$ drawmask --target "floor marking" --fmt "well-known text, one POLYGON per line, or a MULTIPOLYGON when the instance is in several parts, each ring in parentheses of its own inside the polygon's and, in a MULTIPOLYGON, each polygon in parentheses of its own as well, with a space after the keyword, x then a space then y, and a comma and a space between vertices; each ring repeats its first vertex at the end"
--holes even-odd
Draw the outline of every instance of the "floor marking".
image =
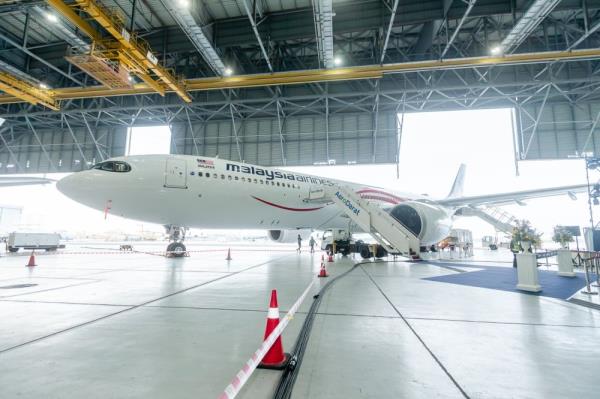
POLYGON ((596 326, 584 325, 560 324, 536 323, 517 322, 501 321, 472 320, 464 319, 435 318, 421 317, 415 317, 405 316, 405 319, 410 320, 437 321, 455 322, 472 323, 488 324, 511 325, 536 326, 545 327, 557 327, 580 328, 587 328, 600 329, 600 325, 596 326))
POLYGON ((143 307, 147 305, 179 294, 185 292, 210 284, 241 273, 247 270, 253 269, 278 260, 291 256, 293 254, 288 254, 283 256, 263 262, 245 269, 222 276, 175 292, 134 306, 128 307, 119 311, 85 322, 34 339, 5 349, 0 350, 0 354, 2 354, 19 348, 72 330, 92 324, 129 311, 143 307))
POLYGON ((57 287, 39 290, 35 291, 25 292, 18 294, 4 296, 0 296, 0 299, 11 298, 20 296, 27 295, 35 294, 45 292, 61 289, 69 288, 84 285, 95 283, 99 282, 104 280, 91 280, 93 281, 89 281, 73 284, 57 287))
POLYGON ((408 321, 397 308, 385 293, 382 289, 365 269, 364 269, 362 265, 360 267, 367 276, 394 310, 400 317, 405 324, 419 341, 447 376, 466 399, 470 399, 469 395, 467 394, 437 356, 433 352, 427 345, 417 332, 408 321))

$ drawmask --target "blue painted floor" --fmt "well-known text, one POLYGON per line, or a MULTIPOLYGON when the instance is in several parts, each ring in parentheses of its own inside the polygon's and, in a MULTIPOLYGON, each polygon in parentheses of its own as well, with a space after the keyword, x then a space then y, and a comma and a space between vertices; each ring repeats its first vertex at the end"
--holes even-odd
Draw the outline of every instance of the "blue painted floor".
MULTIPOLYGON (((478 270, 448 275, 425 278, 425 280, 492 289, 504 291, 518 292, 525 294, 551 297, 561 299, 567 299, 585 286, 585 277, 583 273, 576 273, 576 277, 562 277, 557 275, 557 272, 553 271, 538 270, 539 274, 539 282, 542 287, 542 291, 538 293, 518 290, 516 287, 517 283, 517 269, 510 267, 476 266, 478 270)), ((443 267, 451 267, 470 268, 474 266, 459 264, 455 262, 450 263, 440 262, 431 262, 432 264, 439 265, 443 267)), ((591 275, 590 280, 595 281, 595 275, 591 275)))

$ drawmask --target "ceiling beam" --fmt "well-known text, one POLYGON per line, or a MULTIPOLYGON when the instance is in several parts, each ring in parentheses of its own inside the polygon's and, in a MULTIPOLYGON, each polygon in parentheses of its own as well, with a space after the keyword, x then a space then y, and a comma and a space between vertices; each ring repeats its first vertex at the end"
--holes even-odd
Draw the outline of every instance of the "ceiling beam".
POLYGON ((494 50, 496 53, 503 54, 509 54, 516 50, 519 46, 555 8, 561 0, 535 0, 531 5, 524 13, 504 39, 502 41, 498 48, 494 50))
POLYGON ((260 47, 263 56, 268 67, 269 71, 273 72, 274 70, 270 61, 269 56, 258 31, 258 26, 253 12, 250 8, 248 4, 248 0, 241 0, 242 2, 248 18, 251 24, 253 32, 260 47))
POLYGON ((179 0, 161 0, 161 2, 177 22, 191 42, 214 72, 218 75, 222 76, 226 75, 226 67, 221 58, 212 44, 208 37, 204 32, 201 26, 198 25, 190 9, 193 3, 200 6, 200 3, 193 2, 188 6, 183 6, 179 0))
POLYGON ((324 67, 328 69, 335 68, 333 42, 333 24, 332 20, 334 15, 333 10, 332 0, 312 0, 313 12, 319 57, 319 59, 324 67))
POLYGON ((398 6, 399 0, 394 0, 394 3, 391 10, 391 14, 386 33, 382 50, 380 61, 381 64, 385 63, 384 62, 387 49, 389 40, 393 26, 398 6))

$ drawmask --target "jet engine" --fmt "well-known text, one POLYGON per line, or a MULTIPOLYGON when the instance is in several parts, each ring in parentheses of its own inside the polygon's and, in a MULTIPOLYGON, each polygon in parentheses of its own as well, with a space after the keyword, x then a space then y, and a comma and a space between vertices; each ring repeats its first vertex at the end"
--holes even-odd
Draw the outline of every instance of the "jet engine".
POLYGON ((268 236, 270 240, 279 243, 296 243, 298 234, 300 234, 303 241, 308 239, 311 234, 311 229, 299 229, 295 230, 268 230, 268 236))
POLYGON ((420 239, 422 246, 428 246, 437 243, 446 237, 452 228, 452 219, 448 211, 444 208, 437 205, 421 202, 411 202, 413 201, 399 204, 389 209, 390 215, 420 239))

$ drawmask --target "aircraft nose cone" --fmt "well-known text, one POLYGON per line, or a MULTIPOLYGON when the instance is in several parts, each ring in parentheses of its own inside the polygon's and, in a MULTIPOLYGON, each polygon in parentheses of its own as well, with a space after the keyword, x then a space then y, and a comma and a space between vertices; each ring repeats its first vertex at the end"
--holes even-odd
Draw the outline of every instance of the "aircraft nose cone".
POLYGON ((56 183, 56 187, 60 192, 68 197, 73 197, 76 188, 75 177, 74 175, 70 175, 63 178, 56 183))

